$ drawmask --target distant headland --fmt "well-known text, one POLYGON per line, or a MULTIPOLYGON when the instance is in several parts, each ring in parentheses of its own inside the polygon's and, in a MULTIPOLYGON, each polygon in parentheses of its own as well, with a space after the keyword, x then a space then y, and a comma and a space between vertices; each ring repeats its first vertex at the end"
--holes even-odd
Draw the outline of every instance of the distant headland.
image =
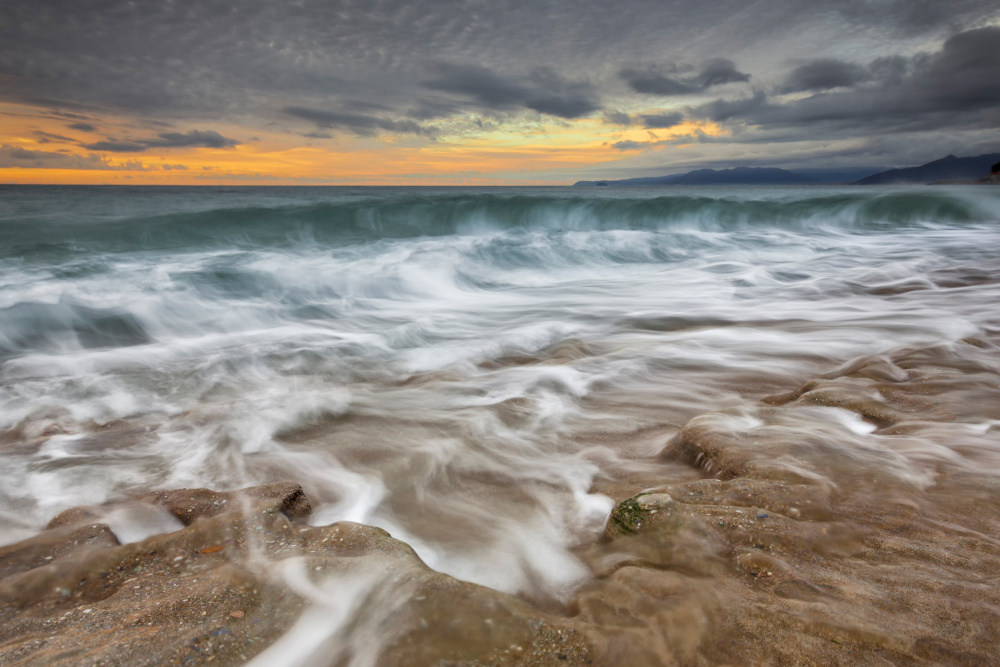
MULTIPOLYGON (((859 178, 829 178, 829 174, 838 174, 833 169, 826 172, 826 179, 821 175, 824 170, 792 170, 770 167, 738 167, 720 170, 700 169, 681 174, 651 177, 642 177, 617 180, 578 181, 573 186, 584 187, 686 185, 770 185, 851 184, 857 185, 977 183, 1000 184, 1000 153, 990 153, 972 157, 957 157, 952 155, 917 166, 884 170, 872 169, 872 173, 859 178)), ((851 170, 843 170, 842 175, 849 175, 851 170)), ((866 170, 856 170, 861 173, 866 170)))

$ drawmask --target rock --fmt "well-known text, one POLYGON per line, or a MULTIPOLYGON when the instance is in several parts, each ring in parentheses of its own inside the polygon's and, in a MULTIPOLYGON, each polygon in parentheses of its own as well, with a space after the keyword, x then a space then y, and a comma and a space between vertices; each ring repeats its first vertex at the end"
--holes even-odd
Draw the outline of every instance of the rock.
POLYGON ((92 523, 97 522, 103 517, 103 512, 93 507, 86 507, 81 506, 70 508, 60 513, 51 519, 45 528, 50 529, 86 523, 92 523))
POLYGON ((611 513, 601 544, 583 554, 599 578, 585 586, 575 603, 596 629, 595 655, 611 664, 993 664, 990 651, 1000 642, 1000 595, 991 578, 1000 559, 1000 544, 996 540, 1000 504, 989 432, 984 425, 1000 418, 1000 391, 996 370, 997 333, 990 329, 959 342, 859 358, 788 393, 765 398, 757 409, 700 415, 689 421, 664 447, 658 461, 678 479, 669 464, 683 461, 705 478, 695 481, 664 483, 619 503, 611 513), (684 645, 678 637, 692 637, 695 645, 684 645), (607 637, 616 627, 621 640, 607 637))
POLYGON ((740 445, 737 435, 727 428, 726 420, 720 419, 714 415, 704 415, 693 419, 669 442, 660 455, 663 459, 678 458, 702 470, 708 475, 723 479, 730 479, 744 472, 746 464, 751 460, 740 445))
POLYGON ((988 183, 1000 184, 1000 162, 992 165, 990 173, 984 180, 988 183))
POLYGON ((118 541, 108 526, 103 524, 84 524, 79 526, 50 529, 30 539, 0 548, 0 582, 33 569, 53 565, 60 566, 64 559, 85 557, 88 551, 116 546, 118 541))
POLYGON ((789 576, 795 571, 792 567, 782 560, 761 551, 746 551, 738 555, 735 559, 735 563, 738 569, 754 576, 775 577, 784 578, 789 576))
POLYGON ((605 533, 607 537, 612 538, 624 534, 636 534, 642 529, 644 522, 668 517, 672 500, 670 496, 666 494, 645 493, 636 496, 620 503, 614 508, 608 520, 605 533), (662 517, 655 516, 663 511, 662 517))
POLYGON ((163 506, 186 525, 190 525, 195 519, 216 516, 229 510, 250 511, 280 512, 293 519, 311 513, 311 506, 301 486, 290 482, 274 483, 233 492, 216 492, 206 489, 182 489, 152 492, 140 497, 142 501, 163 506))
MULTIPOLYGON (((762 400, 767 404, 781 406, 793 403, 801 405, 814 405, 842 408, 856 413, 863 419, 879 428, 884 428, 892 425, 905 418, 899 411, 880 399, 880 394, 869 382, 853 379, 838 378, 830 380, 817 380, 807 383, 797 391, 786 394, 766 397, 762 400)), ((866 372, 870 368, 866 368, 859 372, 866 372)))
POLYGON ((0 664, 45 665, 112 664, 242 664, 284 636, 314 603, 303 583, 287 572, 306 572, 317 592, 330 585, 340 592, 360 574, 375 577, 393 598, 392 604, 368 608, 361 619, 382 614, 392 629, 376 652, 378 664, 434 665, 444 663, 501 664, 516 654, 523 665, 586 664, 592 655, 592 639, 586 627, 538 610, 509 595, 457 580, 428 568, 410 547, 381 529, 345 522, 315 528, 290 521, 309 512, 309 502, 298 485, 282 482, 223 494, 200 488, 148 493, 141 500, 161 505, 187 524, 183 529, 120 546, 105 524, 78 523, 105 508, 74 508, 63 513, 55 526, 25 541, 0 549, 0 664))

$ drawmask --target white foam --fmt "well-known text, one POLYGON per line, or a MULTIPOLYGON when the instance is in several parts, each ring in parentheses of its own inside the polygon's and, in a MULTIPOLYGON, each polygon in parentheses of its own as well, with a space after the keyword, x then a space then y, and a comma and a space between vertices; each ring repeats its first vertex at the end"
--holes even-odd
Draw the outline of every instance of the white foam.
MULTIPOLYGON (((282 479, 302 482, 315 506, 312 523, 346 520, 379 524, 407 540, 437 569, 496 588, 561 597, 586 575, 571 548, 600 532, 612 501, 589 491, 596 476, 630 457, 654 455, 665 442, 635 435, 648 428, 673 433, 696 415, 725 410, 720 427, 745 437, 764 437, 772 427, 738 391, 747 377, 795 385, 858 357, 963 338, 995 323, 1000 286, 987 280, 959 289, 941 289, 937 271, 996 271, 990 249, 1000 246, 1000 235, 994 225, 968 223, 912 225, 906 229, 860 229, 857 203, 786 228, 723 219, 708 206, 684 220, 637 216, 644 228, 624 229, 584 201, 529 210, 522 227, 506 229, 482 210, 467 217, 454 235, 325 243, 301 225, 292 244, 95 253, 58 267, 6 259, 0 262, 0 308, 44 304, 36 324, 0 323, 0 424, 19 444, 0 451, 5 478, 0 494, 0 542, 15 539, 73 504, 100 504, 152 488, 203 487, 226 489, 282 479), (86 347, 87 336, 101 327, 101 313, 125 316, 143 331, 130 345, 86 347), (450 528, 455 503, 463 503, 476 531, 450 528), (879 290, 912 283, 926 289, 886 295, 879 290), (554 348, 570 338, 580 351, 573 356, 554 348), (89 270, 67 278, 55 271, 75 267, 89 270), (123 433, 102 425, 124 419, 123 433)), ((779 427, 815 439, 857 465, 878 465, 924 484, 935 461, 971 466, 967 452, 999 450, 989 424, 949 426, 958 446, 941 445, 940 438, 887 439, 847 410, 789 410, 796 421, 779 427)), ((795 193, 745 191, 731 195, 754 201, 795 201, 795 193)), ((983 210, 1000 211, 991 194, 964 194, 983 210)), ((121 535, 145 535, 142 521, 121 520, 121 535)))

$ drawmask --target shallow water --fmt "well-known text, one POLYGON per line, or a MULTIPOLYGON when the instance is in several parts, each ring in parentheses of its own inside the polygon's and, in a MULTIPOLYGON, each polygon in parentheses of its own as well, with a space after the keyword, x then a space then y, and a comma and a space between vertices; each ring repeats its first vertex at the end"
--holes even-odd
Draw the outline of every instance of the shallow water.
MULTIPOLYGON (((883 375, 907 378, 892 356, 910 348, 951 350, 963 339, 993 337, 1000 328, 1000 189, 984 187, 868 188, 275 188, 96 188, 0 186, 0 544, 31 536, 67 506, 105 503, 155 488, 205 487, 225 490, 284 479, 302 483, 314 506, 313 525, 349 520, 386 528, 436 570, 552 606, 567 601, 594 577, 594 564, 581 552, 601 534, 613 503, 650 485, 698 479, 705 471, 657 455, 692 418, 739 435, 747 442, 784 442, 796 433, 797 463, 788 463, 788 446, 774 453, 774 461, 838 485, 873 473, 908 490, 928 488, 946 463, 952 471, 991 475, 1000 472, 1000 441, 989 409, 948 416, 934 436, 889 439, 856 413, 830 403, 764 415, 760 401, 863 358, 883 360, 883 375)), ((109 519, 123 542, 170 528, 161 517, 109 519)), ((983 351, 978 370, 996 385, 997 356, 983 351)))

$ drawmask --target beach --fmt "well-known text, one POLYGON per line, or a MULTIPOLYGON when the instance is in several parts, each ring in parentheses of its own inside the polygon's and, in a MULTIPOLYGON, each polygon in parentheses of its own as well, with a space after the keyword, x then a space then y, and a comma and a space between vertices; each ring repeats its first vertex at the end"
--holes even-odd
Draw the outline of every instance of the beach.
POLYGON ((1000 193, 973 186, 562 188, 321 188, 0 186, 0 664, 496 665, 995 664, 999 642, 1000 473, 1000 264, 1000 193))

